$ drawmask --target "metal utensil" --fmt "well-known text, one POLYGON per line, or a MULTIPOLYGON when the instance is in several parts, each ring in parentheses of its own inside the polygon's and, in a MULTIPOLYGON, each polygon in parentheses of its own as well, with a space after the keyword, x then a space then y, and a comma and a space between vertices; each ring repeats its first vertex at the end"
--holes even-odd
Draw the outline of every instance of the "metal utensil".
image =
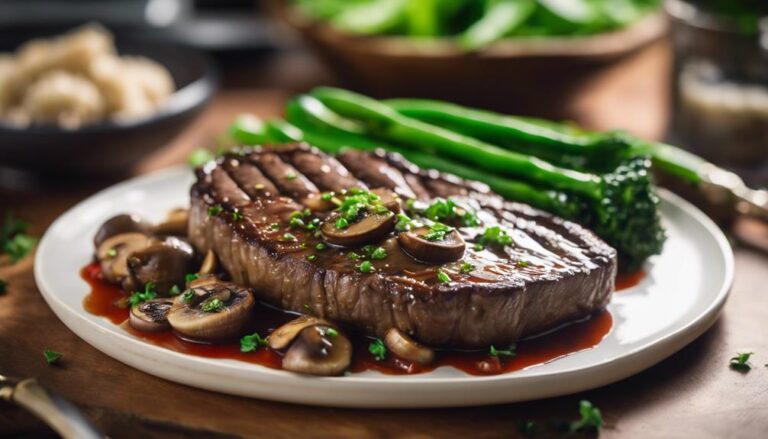
POLYGON ((710 163, 700 165, 699 174, 701 181, 701 188, 707 198, 715 204, 727 205, 739 214, 757 218, 768 223, 768 191, 749 188, 738 175, 710 163))
POLYGON ((42 420, 62 437, 66 439, 95 439, 104 437, 89 420, 84 417, 77 407, 62 397, 46 389, 34 378, 19 379, 0 375, 0 399, 15 404, 28 410, 42 420))

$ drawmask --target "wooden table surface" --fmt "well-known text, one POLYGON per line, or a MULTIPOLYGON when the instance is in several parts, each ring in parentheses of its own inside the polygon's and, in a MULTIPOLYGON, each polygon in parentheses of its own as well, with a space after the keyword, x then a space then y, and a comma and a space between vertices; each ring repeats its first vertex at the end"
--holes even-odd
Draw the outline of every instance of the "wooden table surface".
MULTIPOLYGON (((35 378, 76 403, 109 437, 259 437, 376 438, 517 437, 518 419, 532 419, 543 425, 554 419, 571 420, 577 418, 578 400, 587 398, 603 410, 605 422, 603 437, 642 438, 747 438, 768 437, 768 355, 768 256, 744 248, 736 248, 736 281, 721 319, 702 337, 668 359, 642 373, 618 383, 576 395, 524 403, 487 407, 423 410, 356 410, 309 407, 227 396, 180 385, 144 374, 104 355, 71 333, 51 312, 37 290, 32 273, 32 256, 13 266, 0 267, 0 276, 11 284, 6 294, 0 296, 0 373, 35 378), (753 370, 745 374, 728 369, 728 361, 737 351, 754 350, 753 370), (49 367, 41 354, 48 347, 65 354, 61 366, 49 367)), ((652 138, 663 133, 665 82, 647 73, 666 66, 666 51, 660 46, 628 61, 620 70, 607 72, 574 104, 587 124, 603 128, 623 126, 652 138)), ((279 73, 298 69, 319 72, 311 61, 287 58, 271 62, 249 88, 225 89, 203 116, 170 147, 143 162, 135 172, 141 173, 182 161, 188 150, 215 137, 238 112, 251 111, 264 116, 277 114, 290 90, 304 86, 279 73)), ((107 181, 47 181, 0 170, 0 210, 9 208, 32 222, 32 233, 38 235, 60 214, 80 200, 111 183, 107 181)), ((21 437, 52 435, 43 425, 19 409, 0 404, 0 436, 21 437)), ((319 73, 308 80, 305 74, 298 75, 307 85, 326 77, 319 73)))

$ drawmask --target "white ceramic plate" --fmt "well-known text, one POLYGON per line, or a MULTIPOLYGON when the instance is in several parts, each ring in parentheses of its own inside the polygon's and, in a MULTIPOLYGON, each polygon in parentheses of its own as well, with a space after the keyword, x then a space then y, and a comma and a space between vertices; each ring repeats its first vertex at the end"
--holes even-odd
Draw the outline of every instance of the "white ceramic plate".
POLYGON ((104 220, 117 213, 130 212, 158 221, 171 208, 187 205, 192 174, 188 169, 176 168, 127 181, 105 190, 80 203, 56 220, 43 237, 38 249, 35 264, 36 281, 45 299, 56 314, 72 331, 99 350, 135 368, 169 380, 215 391, 266 399, 317 405, 359 407, 441 407, 503 403, 563 395, 608 384, 646 369, 687 345, 712 325, 722 309, 732 283, 733 254, 723 234, 705 215, 683 200, 668 192, 662 192, 662 212, 669 237, 662 254, 649 263, 646 276, 640 285, 615 295, 609 308, 614 320, 614 330, 597 346, 548 363, 512 373, 493 376, 470 376, 452 368, 444 367, 427 374, 407 376, 391 376, 368 372, 342 377, 308 377, 233 360, 210 359, 182 354, 143 342, 103 318, 88 314, 81 305, 90 288, 79 276, 80 269, 92 258, 92 236, 104 220))

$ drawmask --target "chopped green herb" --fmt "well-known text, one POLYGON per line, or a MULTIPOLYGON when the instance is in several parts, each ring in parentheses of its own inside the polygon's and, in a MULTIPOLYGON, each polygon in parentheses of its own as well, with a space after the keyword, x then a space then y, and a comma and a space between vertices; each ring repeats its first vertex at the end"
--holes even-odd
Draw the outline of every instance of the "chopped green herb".
POLYGON ((399 232, 403 232, 407 231, 411 229, 411 219, 406 215, 401 213, 397 215, 397 222, 395 226, 395 230, 399 232))
POLYGON ((493 226, 485 229, 482 235, 478 238, 478 243, 484 246, 492 245, 505 246, 512 244, 512 239, 506 230, 498 226, 493 226))
POLYGON ((189 166, 194 168, 199 166, 215 158, 214 154, 209 150, 205 148, 195 148, 187 157, 187 162, 189 166))
POLYGON ((512 344, 514 345, 510 345, 508 349, 498 349, 493 345, 490 346, 489 351, 489 355, 493 357, 503 356, 512 357, 516 356, 516 345, 512 344))
POLYGON ((580 401, 579 410, 581 419, 570 424, 570 432, 599 432, 603 425, 603 421, 601 411, 590 402, 586 400, 580 401))
POLYGON ((748 362, 750 358, 754 353, 752 352, 747 352, 743 353, 737 353, 737 355, 731 358, 729 364, 730 368, 742 372, 748 372, 752 367, 750 363, 748 362))
POLYGON ((371 259, 378 260, 385 259, 388 255, 386 251, 383 247, 377 247, 371 252, 370 257, 371 259))
POLYGON ((369 274, 375 271, 375 269, 371 262, 366 260, 361 263, 359 267, 360 272, 364 273, 369 274))
POLYGON ((311 311, 311 308, 309 304, 304 304, 303 307, 306 311, 311 311))
POLYGON ((192 282, 200 278, 200 274, 198 273, 189 273, 185 275, 185 282, 188 283, 192 282))
POLYGON ((140 303, 147 301, 155 299, 157 297, 157 293, 154 290, 154 284, 151 282, 147 282, 143 292, 134 292, 128 299, 132 308, 140 303))
POLYGON ((220 312, 224 307, 224 303, 218 298, 213 298, 202 303, 201 308, 202 311, 210 313, 220 312))
POLYGON ((270 224, 269 223, 268 229, 272 231, 275 231, 279 229, 280 227, 279 223, 275 222, 270 224))
POLYGON ((446 199, 438 198, 429 205, 423 212, 426 217, 434 221, 447 221, 459 219, 461 224, 468 227, 480 225, 480 222, 475 213, 469 209, 458 205, 452 199, 446 199))
POLYGON ((340 229, 348 227, 349 223, 356 221, 363 211, 370 211, 378 213, 383 213, 389 210, 381 204, 381 198, 377 195, 369 191, 359 188, 353 188, 348 191, 349 195, 345 197, 336 210, 339 212, 340 218, 336 223, 336 227, 340 229), (346 224, 341 219, 346 220, 346 224))
POLYGON ((360 255, 355 252, 349 252, 347 255, 348 258, 352 260, 356 260, 360 259, 360 255))
POLYGON ((453 228, 439 222, 435 222, 430 228, 428 232, 422 237, 429 241, 440 241, 444 240, 446 235, 454 230, 453 228))
POLYGON ((383 342, 379 337, 374 342, 370 343, 368 350, 374 357, 377 361, 381 361, 385 359, 387 355, 387 349, 383 342))
POLYGON ((289 227, 293 229, 295 228, 304 227, 305 225, 304 221, 301 218, 297 217, 292 217, 289 222, 289 227))
POLYGON ((479 243, 475 243, 473 247, 475 251, 482 251, 485 247, 483 244, 479 243))
POLYGON ((194 291, 190 289, 189 289, 185 291, 182 297, 183 301, 186 302, 191 302, 195 295, 194 291))
POLYGON ((299 244, 299 247, 302 249, 306 249, 308 247, 306 243, 304 242, 303 242, 299 244))
POLYGON ((308 261, 313 262, 317 260, 318 256, 314 254, 309 254, 311 255, 307 255, 306 258, 308 261))
POLYGON ((312 213, 310 209, 309 208, 305 208, 302 212, 302 215, 306 217, 311 216, 312 213))
POLYGON ((294 242, 298 240, 297 239, 294 234, 288 233, 284 233, 281 238, 282 241, 290 242, 294 242))
POLYGON ((315 248, 320 251, 325 249, 327 248, 327 244, 321 242, 316 245, 315 248))
POLYGON ((466 274, 471 272, 475 269, 474 265, 468 262, 464 262, 461 266, 459 271, 463 274, 466 274))
POLYGON ((116 248, 112 248, 107 251, 107 255, 109 258, 113 258, 117 256, 118 253, 116 248))
POLYGON ((442 270, 438 270, 437 275, 438 280, 442 283, 446 283, 451 281, 452 280, 450 276, 442 270))
POLYGON ((339 333, 338 332, 335 328, 329 327, 325 330, 325 335, 330 338, 334 338, 338 336, 339 333))
POLYGON ((529 266, 530 264, 530 262, 525 260, 520 260, 516 262, 517 267, 524 268, 529 266))
POLYGON ((243 217, 242 213, 238 210, 234 210, 232 213, 232 220, 235 221, 239 221, 243 219, 243 217))
POLYGON ((285 178, 288 180, 294 180, 297 178, 297 174, 296 173, 292 171, 289 171, 285 173, 285 178))
POLYGON ((209 207, 207 212, 209 216, 216 216, 220 214, 223 210, 222 206, 217 204, 213 206, 209 207))
POLYGON ((262 338, 258 333, 254 333, 250 335, 243 336, 240 341, 240 351, 244 353, 254 352, 260 348, 268 346, 268 342, 266 338, 262 338))
POLYGON ((180 294, 180 287, 179 289, 178 285, 173 285, 169 290, 169 295, 174 296, 180 294))
POLYGON ((536 425, 535 421, 531 420, 518 420, 518 430, 521 434, 526 435, 530 435, 534 433, 536 429, 536 425))
POLYGON ((0 279, 0 294, 4 294, 7 290, 8 282, 2 279, 0 279))
POLYGON ((56 364, 62 357, 62 354, 53 350, 49 349, 45 349, 43 352, 46 362, 50 365, 56 364))
POLYGON ((349 221, 342 217, 337 219, 335 223, 335 227, 338 229, 344 229, 348 227, 349 225, 349 221))
POLYGON ((25 234, 17 234, 8 241, 5 241, 4 250, 10 257, 11 262, 15 263, 21 260, 32 251, 37 242, 37 239, 25 234))
POLYGON ((331 191, 329 192, 325 192, 321 194, 321 199, 324 201, 329 201, 335 196, 335 192, 331 191))

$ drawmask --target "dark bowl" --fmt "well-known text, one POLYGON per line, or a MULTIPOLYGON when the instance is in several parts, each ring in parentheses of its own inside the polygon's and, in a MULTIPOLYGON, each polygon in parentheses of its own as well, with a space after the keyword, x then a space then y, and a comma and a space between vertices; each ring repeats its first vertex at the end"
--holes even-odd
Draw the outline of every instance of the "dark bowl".
MULTIPOLYGON (((64 129, 54 125, 35 125, 21 128, 0 122, 0 165, 50 174, 73 175, 124 174, 143 158, 167 144, 195 118, 213 97, 218 83, 216 70, 210 60, 202 53, 182 46, 118 35, 114 38, 120 54, 145 56, 165 66, 170 72, 178 89, 156 113, 144 118, 126 122, 109 121, 88 125, 72 130, 64 129)), ((0 39, 0 52, 12 51, 27 38, 17 37, 0 39)), ((35 36, 55 35, 46 33, 35 36)))

